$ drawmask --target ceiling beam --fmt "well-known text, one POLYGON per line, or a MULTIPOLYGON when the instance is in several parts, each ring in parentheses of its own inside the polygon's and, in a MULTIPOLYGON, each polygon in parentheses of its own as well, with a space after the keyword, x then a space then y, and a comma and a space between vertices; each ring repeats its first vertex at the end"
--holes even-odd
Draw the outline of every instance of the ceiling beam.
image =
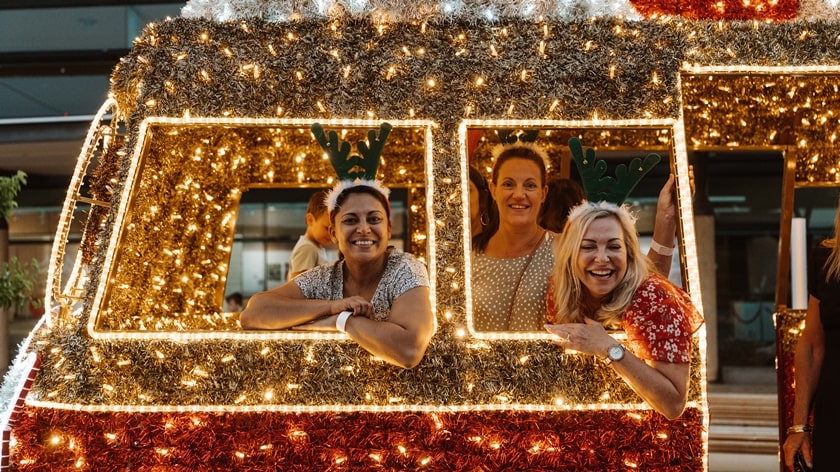
POLYGON ((120 59, 129 53, 130 49, 112 49, 110 50, 53 51, 10 52, 0 53, 0 77, 21 76, 90 75, 109 75, 120 59))
POLYGON ((0 10, 22 9, 57 8, 80 7, 122 6, 141 5, 168 4, 183 4, 183 2, 174 2, 170 0, 134 0, 130 1, 108 0, 94 0, 78 1, 56 0, 3 0, 0 4, 0 10))

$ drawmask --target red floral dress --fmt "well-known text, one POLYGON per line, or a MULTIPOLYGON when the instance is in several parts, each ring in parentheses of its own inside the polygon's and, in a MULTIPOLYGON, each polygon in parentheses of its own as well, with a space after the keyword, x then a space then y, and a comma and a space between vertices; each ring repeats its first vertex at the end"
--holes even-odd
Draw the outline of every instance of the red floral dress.
MULTIPOLYGON (((628 337, 629 348, 638 358, 675 363, 688 363, 690 359, 693 335, 703 323, 703 318, 694 306, 688 294, 659 274, 652 273, 638 288, 630 305, 622 316, 622 325, 628 337)), ((547 300, 547 318, 549 323, 556 323, 556 313, 553 294, 553 279, 550 285, 547 300)))

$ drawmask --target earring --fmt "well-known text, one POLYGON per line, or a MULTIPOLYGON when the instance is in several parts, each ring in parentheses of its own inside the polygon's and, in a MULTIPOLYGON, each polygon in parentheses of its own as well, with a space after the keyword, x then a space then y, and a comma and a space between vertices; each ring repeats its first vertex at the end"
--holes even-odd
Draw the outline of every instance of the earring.
POLYGON ((480 222, 482 226, 488 226, 490 219, 488 214, 482 212, 480 216, 480 222))

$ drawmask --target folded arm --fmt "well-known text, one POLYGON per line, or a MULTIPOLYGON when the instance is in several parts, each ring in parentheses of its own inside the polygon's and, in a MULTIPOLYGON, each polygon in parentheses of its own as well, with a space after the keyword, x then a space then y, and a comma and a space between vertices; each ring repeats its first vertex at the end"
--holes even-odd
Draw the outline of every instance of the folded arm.
POLYGON ((435 327, 434 318, 431 307, 429 287, 419 286, 404 293, 393 302, 388 321, 377 321, 361 316, 351 316, 345 325, 346 333, 368 352, 394 365, 408 369, 412 368, 420 363, 431 340, 435 327))
POLYGON ((240 324, 243 329, 285 329, 301 325, 334 315, 346 310, 350 310, 357 314, 367 315, 372 311, 370 303, 360 297, 349 297, 338 300, 307 299, 295 282, 291 281, 274 289, 256 294, 250 298, 246 308, 240 313, 240 324))
POLYGON ((373 309, 369 302, 357 296, 336 300, 306 299, 293 281, 273 290, 254 295, 240 316, 240 322, 243 329, 282 329, 289 328, 312 331, 335 331, 337 315, 344 310, 353 311, 353 315, 345 322, 345 332, 365 350, 391 364, 408 369, 416 366, 422 360, 434 331, 434 318, 431 307, 429 287, 419 286, 405 292, 392 303, 389 320, 381 321, 369 319, 373 309))

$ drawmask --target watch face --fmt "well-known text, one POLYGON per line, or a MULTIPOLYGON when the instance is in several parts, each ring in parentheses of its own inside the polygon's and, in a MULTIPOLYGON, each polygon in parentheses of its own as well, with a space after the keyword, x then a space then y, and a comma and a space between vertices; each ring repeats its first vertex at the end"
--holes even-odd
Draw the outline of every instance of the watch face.
POLYGON ((609 348, 608 353, 609 358, 613 361, 618 361, 622 359, 624 355, 624 348, 620 345, 614 345, 609 348))

